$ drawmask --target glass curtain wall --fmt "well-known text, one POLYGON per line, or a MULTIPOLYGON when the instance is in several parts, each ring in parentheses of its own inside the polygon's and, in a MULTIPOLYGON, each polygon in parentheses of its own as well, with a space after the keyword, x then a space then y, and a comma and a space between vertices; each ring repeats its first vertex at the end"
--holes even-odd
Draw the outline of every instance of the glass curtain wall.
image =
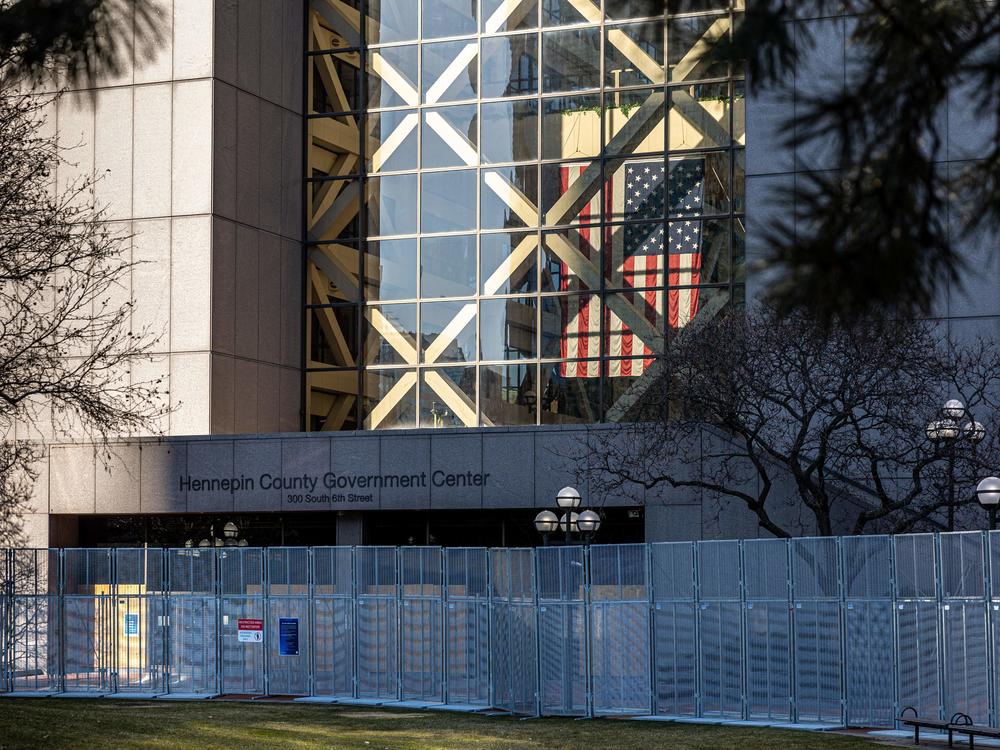
POLYGON ((308 3, 307 238, 307 428, 321 430, 585 423, 629 420, 661 371, 660 358, 675 333, 744 299, 744 85, 741 72, 711 61, 706 53, 741 20, 743 0, 699 0, 696 12, 666 16, 660 0, 549 0, 312 0, 308 3))

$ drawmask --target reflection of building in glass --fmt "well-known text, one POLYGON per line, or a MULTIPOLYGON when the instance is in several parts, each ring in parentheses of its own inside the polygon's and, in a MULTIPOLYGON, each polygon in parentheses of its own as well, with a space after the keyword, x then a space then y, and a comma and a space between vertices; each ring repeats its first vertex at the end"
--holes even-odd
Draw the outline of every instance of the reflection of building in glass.
POLYGON ((705 56, 734 26, 745 4, 740 0, 704 0, 696 14, 663 17, 663 2, 607 2, 604 12, 595 0, 312 0, 308 17, 307 274, 307 428, 313 430, 577 423, 626 420, 655 377, 671 333, 744 298, 744 100, 741 74, 705 56))

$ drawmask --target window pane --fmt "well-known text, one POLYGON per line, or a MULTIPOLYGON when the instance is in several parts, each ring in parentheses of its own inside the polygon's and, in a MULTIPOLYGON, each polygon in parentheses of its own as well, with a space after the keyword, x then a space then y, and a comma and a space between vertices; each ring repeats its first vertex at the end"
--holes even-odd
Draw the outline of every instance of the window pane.
POLYGON ((457 171, 426 173, 421 176, 421 232, 428 233, 475 230, 476 226, 476 199, 477 177, 475 169, 457 171))
POLYGON ((539 407, 541 424, 598 423, 601 415, 600 394, 600 364, 597 360, 586 362, 565 362, 543 365, 541 369, 541 385, 539 407))
POLYGON ((604 336, 603 355, 613 357, 649 357, 663 352, 663 327, 665 292, 661 290, 645 290, 645 291, 614 293, 608 294, 605 299, 607 310, 604 336))
POLYGON ((668 236, 667 259, 669 269, 667 282, 671 286, 710 283, 720 280, 719 275, 724 272, 728 277, 729 243, 729 220, 717 221, 684 220, 668 223, 668 236))
POLYGON ((359 335, 359 324, 358 307, 353 306, 323 307, 310 308, 308 321, 310 349, 309 354, 309 366, 324 365, 335 367, 355 367, 357 362, 359 335))
POLYGON ((476 360, 476 303, 472 301, 448 301, 421 304, 421 336, 423 347, 423 361, 427 364, 439 362, 471 362, 476 360))
POLYGON ((538 225, 537 177, 538 173, 536 165, 522 165, 483 171, 481 191, 481 225, 483 229, 517 228, 538 225))
POLYGON ((543 56, 543 87, 546 92, 571 91, 600 87, 600 45, 601 33, 598 27, 542 32, 543 56))
POLYGON ((364 429, 404 429, 416 427, 416 393, 417 373, 412 370, 397 370, 372 370, 365 372, 363 377, 364 391, 364 429))
POLYGON ((601 240, 601 228, 596 226, 577 227, 543 233, 542 274, 542 291, 556 292, 597 290, 600 284, 599 275, 601 240))
POLYGON ((731 274, 734 281, 741 283, 746 282, 746 231, 742 218, 737 218, 733 220, 732 237, 732 267, 731 274))
POLYGON ((420 426, 425 428, 466 427, 477 426, 475 375, 476 367, 452 367, 448 368, 422 370, 420 374, 420 426))
POLYGON ((338 243, 313 246, 308 251, 309 265, 308 272, 310 277, 307 286, 307 302, 313 304, 326 304, 347 301, 358 301, 360 297, 358 247, 353 243, 338 243))
POLYGON ((480 407, 484 424, 504 425, 535 424, 538 405, 538 397, 535 384, 537 364, 490 364, 480 367, 480 407))
POLYGON ((542 198, 543 224, 551 225, 592 222, 601 220, 601 192, 600 163, 596 161, 576 164, 546 164, 542 166, 542 198))
POLYGON ((466 99, 475 99, 477 90, 477 60, 478 44, 474 41, 455 41, 426 44, 422 45, 422 76, 424 101, 429 104, 466 99), (453 67, 457 60, 464 61, 464 65, 460 67, 453 67))
POLYGON ((669 212, 675 216, 689 216, 703 214, 724 214, 730 211, 729 187, 730 173, 730 158, 728 152, 717 152, 708 154, 687 156, 669 160, 669 212))
POLYGON ((502 163, 537 159, 538 149, 538 101, 533 99, 508 102, 482 103, 481 108, 482 158, 484 162, 502 163))
POLYGON ((536 290, 537 254, 537 234, 533 233, 511 233, 483 234, 480 238, 480 246, 482 285, 482 293, 487 295, 532 292, 536 290))
MULTIPOLYGON (((668 305, 667 332, 668 340, 690 324, 696 318, 710 320, 723 313, 733 300, 729 288, 700 288, 695 287, 670 290, 668 294, 668 305)), ((739 292, 740 286, 733 290, 739 292)))
POLYGON ((422 35, 424 39, 468 35, 477 33, 476 2, 467 0, 422 0, 422 35))
POLYGON ((365 364, 376 365, 416 364, 416 328, 417 308, 415 303, 406 304, 373 306, 366 309, 366 325, 365 364))
POLYGON ((654 158, 608 161, 605 166, 606 174, 604 190, 609 197, 608 205, 604 208, 606 219, 611 221, 628 220, 647 220, 661 218, 664 212, 664 178, 666 170, 663 157, 654 158))
POLYGON ((600 5, 599 0, 542 0, 542 20, 544 26, 552 26, 595 21, 600 17, 600 5))
POLYGON ((418 105, 416 75, 418 54, 416 45, 385 48, 369 53, 369 73, 367 80, 370 108, 405 106, 414 106, 418 105))
POLYGON ((589 157, 595 157, 600 153, 601 121, 600 95, 596 94, 588 95, 559 97, 543 100, 542 146, 542 159, 565 159, 589 157))
POLYGON ((418 116, 415 110, 396 110, 379 113, 368 114, 369 139, 368 146, 368 170, 372 172, 413 170, 417 168, 417 121, 418 116))
POLYGON ((668 34, 667 44, 669 77, 669 81, 676 82, 725 77, 727 73, 726 62, 710 62, 707 58, 707 54, 719 40, 728 36, 730 27, 729 16, 711 16, 672 18, 667 20, 668 34))
POLYGON ((733 108, 732 120, 733 140, 740 145, 746 146, 745 119, 746 98, 745 87, 745 82, 741 81, 736 81, 733 85, 733 95, 732 110, 733 108))
POLYGON ((618 87, 653 84, 662 84, 664 79, 663 64, 664 56, 663 25, 661 21, 656 22, 608 27, 606 31, 607 37, 605 43, 605 84, 610 87, 618 87))
POLYGON ((730 144, 730 127, 729 122, 730 110, 729 83, 717 83, 670 89, 669 146, 671 150, 683 150, 709 147, 726 146, 730 144))
POLYGON ((536 33, 482 39, 482 86, 481 97, 492 98, 533 94, 538 92, 538 37, 536 33))
POLYGON ((664 238, 665 230, 663 222, 645 222, 613 225, 606 230, 611 240, 607 244, 609 257, 606 267, 606 286, 613 288, 640 288, 661 287, 665 285, 666 279, 664 269, 664 238))
POLYGON ((537 330, 537 301, 534 297, 516 298, 483 299, 480 304, 480 359, 490 361, 529 359, 537 356, 536 334, 537 330))
POLYGON ((421 297, 446 297, 475 295, 476 289, 476 235, 425 238, 421 240, 421 297))
POLYGON ((368 0, 368 13, 367 32, 370 43, 388 43, 416 39, 418 31, 417 4, 414 0, 368 0))
POLYGON ((309 167, 309 176, 318 179, 329 177, 343 177, 359 174, 362 166, 359 160, 360 148, 360 134, 356 118, 350 116, 328 117, 313 117, 308 119, 309 167))
POLYGON ((609 360, 604 363, 603 393, 605 406, 604 421, 615 423, 657 419, 661 413, 659 405, 662 389, 662 383, 658 378, 662 370, 661 361, 655 358, 609 360))
POLYGON ((359 373, 356 369, 336 371, 314 371, 306 374, 306 388, 308 408, 308 430, 315 431, 353 430, 358 428, 357 419, 357 398, 359 373))
POLYGON ((422 130, 422 168, 427 168, 474 165, 478 162, 477 153, 478 136, 477 129, 477 108, 474 104, 424 110, 422 130))
POLYGON ((307 183, 307 195, 310 208, 308 237, 309 241, 331 241, 361 237, 359 206, 360 180, 324 180, 307 183))
POLYGON ((485 33, 492 33, 498 31, 511 31, 521 29, 537 28, 538 23, 538 13, 537 0, 522 0, 511 10, 507 10, 507 0, 482 0, 482 25, 485 33))
POLYGON ((610 155, 622 155, 640 153, 659 153, 664 150, 665 138, 665 116, 663 91, 659 89, 641 89, 625 91, 607 92, 605 96, 604 126, 605 152, 610 155))
POLYGON ((400 299, 413 299, 417 297, 417 241, 412 239, 369 241, 365 267, 366 281, 366 299, 373 301, 400 299))
POLYGON ((309 50, 339 49, 347 47, 359 47, 361 40, 359 34, 351 25, 350 18, 355 14, 351 13, 360 9, 360 0, 310 0, 310 20, 312 24, 312 32, 309 38, 309 50))
POLYGON ((742 149, 738 149, 733 152, 735 162, 734 166, 733 187, 733 211, 740 214, 746 210, 746 177, 745 173, 746 165, 746 152, 742 149))
MULTIPOLYGON (((685 274, 685 261, 680 261, 679 284, 704 284, 728 282, 731 276, 730 257, 730 220, 708 220, 701 222, 701 235, 700 254, 692 255, 691 270, 691 280, 687 281, 685 274)), ((680 232, 674 230, 672 222, 671 227, 671 235, 674 240, 674 247, 685 239, 678 240, 680 232)), ((694 235, 691 230, 696 229, 697 225, 688 227, 685 223, 682 230, 685 237, 694 235)))
POLYGON ((361 109, 361 79, 359 67, 359 52, 313 56, 309 58, 312 90, 311 108, 313 113, 344 112, 361 109))
POLYGON ((541 358, 578 358, 599 356, 601 317, 601 307, 598 295, 594 294, 542 297, 541 320, 541 358))
POLYGON ((383 235, 414 234, 417 228, 417 176, 413 174, 372 178, 368 180, 368 197, 367 202, 369 235, 383 235))

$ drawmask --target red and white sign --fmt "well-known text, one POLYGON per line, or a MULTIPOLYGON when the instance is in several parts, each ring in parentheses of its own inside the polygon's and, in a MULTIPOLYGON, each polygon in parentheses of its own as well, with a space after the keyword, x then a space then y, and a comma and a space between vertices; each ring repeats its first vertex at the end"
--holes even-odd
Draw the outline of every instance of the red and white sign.
POLYGON ((238 619, 238 641, 244 643, 258 643, 263 641, 263 636, 264 624, 262 619, 238 619))

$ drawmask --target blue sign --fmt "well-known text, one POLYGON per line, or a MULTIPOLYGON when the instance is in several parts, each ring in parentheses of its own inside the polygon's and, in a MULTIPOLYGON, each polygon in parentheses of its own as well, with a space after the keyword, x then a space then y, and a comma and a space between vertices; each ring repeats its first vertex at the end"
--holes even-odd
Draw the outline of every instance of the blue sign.
POLYGON ((279 618, 279 655, 284 656, 299 656, 299 618, 279 618))
POLYGON ((127 637, 139 636, 139 615, 127 613, 124 616, 124 630, 127 637))

